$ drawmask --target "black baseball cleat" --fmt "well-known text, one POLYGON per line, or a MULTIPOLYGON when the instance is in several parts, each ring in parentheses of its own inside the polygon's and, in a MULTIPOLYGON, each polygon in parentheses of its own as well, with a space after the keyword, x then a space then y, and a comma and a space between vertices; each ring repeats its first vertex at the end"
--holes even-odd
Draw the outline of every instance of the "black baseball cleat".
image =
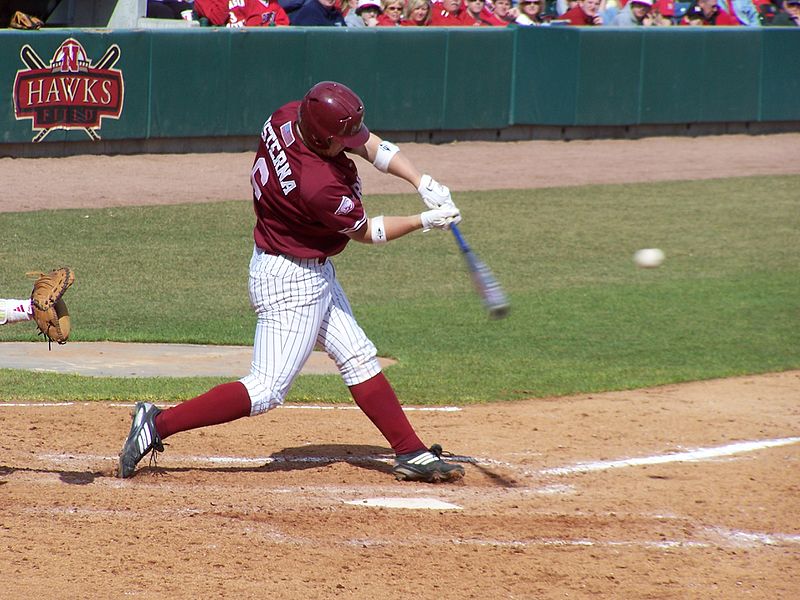
POLYGON ((428 451, 424 449, 413 453, 398 455, 395 460, 395 465, 392 470, 397 480, 429 482, 430 483, 454 481, 462 478, 466 472, 461 465, 448 463, 441 459, 443 452, 442 447, 438 444, 433 444, 428 451))
POLYGON ((118 478, 127 478, 132 476, 139 461, 150 452, 164 452, 164 447, 155 426, 155 418, 162 411, 151 403, 137 402, 133 414, 133 420, 129 434, 119 455, 118 478))

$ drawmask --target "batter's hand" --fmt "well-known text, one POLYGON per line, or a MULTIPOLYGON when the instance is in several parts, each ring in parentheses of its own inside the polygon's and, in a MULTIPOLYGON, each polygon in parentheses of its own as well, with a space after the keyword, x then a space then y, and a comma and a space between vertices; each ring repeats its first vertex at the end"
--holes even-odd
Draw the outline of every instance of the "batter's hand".
POLYGON ((441 229, 449 229, 450 225, 460 223, 461 217, 459 209, 454 206, 450 206, 439 209, 435 209, 424 212, 420 215, 424 232, 432 228, 441 229))
POLYGON ((448 207, 455 208, 449 188, 439 183, 430 176, 426 174, 422 175, 418 191, 421 196, 424 203, 430 209, 436 209, 448 207))

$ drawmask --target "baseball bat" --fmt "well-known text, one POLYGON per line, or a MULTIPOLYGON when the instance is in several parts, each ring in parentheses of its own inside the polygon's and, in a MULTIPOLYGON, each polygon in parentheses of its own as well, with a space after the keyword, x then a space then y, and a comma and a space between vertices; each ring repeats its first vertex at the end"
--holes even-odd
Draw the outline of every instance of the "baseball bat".
POLYGON ((509 302, 505 293, 489 268, 473 251, 455 224, 451 224, 450 228, 462 253, 470 273, 474 286, 490 317, 496 319, 504 318, 510 310, 509 302))

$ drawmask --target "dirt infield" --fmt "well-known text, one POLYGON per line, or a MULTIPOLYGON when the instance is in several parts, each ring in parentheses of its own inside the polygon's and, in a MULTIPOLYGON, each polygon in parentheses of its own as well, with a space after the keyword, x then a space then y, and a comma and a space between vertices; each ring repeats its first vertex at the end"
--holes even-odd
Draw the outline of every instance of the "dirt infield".
POLYGON ((263 416, 173 437, 155 469, 147 466, 130 481, 112 478, 115 458, 128 427, 130 407, 104 404, 0 406, 2 429, 0 472, 0 583, 7 598, 99 598, 407 598, 721 598, 795 598, 800 585, 800 510, 798 409, 799 372, 628 392, 469 407, 454 412, 414 411, 408 415, 425 435, 464 457, 467 474, 463 483, 445 486, 399 483, 389 473, 389 449, 359 410, 305 408, 279 409, 263 416), (379 498, 436 500, 456 507, 429 509, 380 508, 368 505, 379 498))
MULTIPOLYGON (((130 406, 106 403, 0 404, 0 597, 17 598, 346 598, 514 598, 791 599, 800 591, 800 371, 632 391, 435 410, 410 410, 409 416, 427 442, 440 442, 466 465, 465 481, 446 487, 393 481, 388 447, 359 410, 305 406, 280 409, 259 417, 174 436, 158 462, 125 482, 112 477, 117 454, 129 427, 130 406)), ((798 173, 799 135, 776 136, 589 142, 524 142, 509 144, 408 145, 407 152, 456 190, 773 173, 798 173)), ((9 186, 0 199, 0 211, 246 198, 250 155, 214 155, 0 160, 0 172, 9 186), (41 182, 45 191, 34 200, 28 182, 41 182)), ((366 193, 409 191, 389 185, 365 168, 366 193)))

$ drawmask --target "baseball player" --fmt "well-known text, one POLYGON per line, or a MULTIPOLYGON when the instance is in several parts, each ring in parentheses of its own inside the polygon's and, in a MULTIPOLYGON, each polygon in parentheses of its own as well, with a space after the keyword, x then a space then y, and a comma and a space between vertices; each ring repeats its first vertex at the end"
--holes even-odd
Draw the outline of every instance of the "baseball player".
POLYGON ((341 252, 350 240, 368 244, 384 244, 417 230, 444 229, 460 221, 460 212, 452 200, 449 189, 418 170, 396 145, 380 139, 364 125, 364 107, 360 98, 346 86, 335 82, 321 82, 312 87, 301 101, 290 102, 273 113, 264 124, 251 173, 255 214, 254 247, 249 267, 249 297, 257 317, 251 372, 239 381, 223 384, 195 398, 164 411, 144 401, 136 404, 130 431, 119 457, 119 478, 132 477, 139 461, 151 451, 164 451, 163 440, 178 432, 258 415, 281 405, 292 384, 317 343, 333 358, 356 403, 384 436, 396 454, 393 474, 400 480, 433 482, 458 480, 465 474, 462 466, 443 461, 441 445, 426 448, 407 419, 376 358, 376 348, 357 323, 330 258, 341 252), (361 183, 355 164, 344 151, 363 157, 381 171, 404 179, 417 189, 428 210, 409 216, 367 216, 363 206, 361 183))

